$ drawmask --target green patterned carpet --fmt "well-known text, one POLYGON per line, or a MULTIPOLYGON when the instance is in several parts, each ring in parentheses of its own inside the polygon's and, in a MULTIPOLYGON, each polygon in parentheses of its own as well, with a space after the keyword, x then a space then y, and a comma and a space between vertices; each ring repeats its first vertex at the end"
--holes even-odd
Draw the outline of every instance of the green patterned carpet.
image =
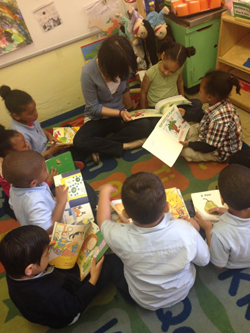
MULTIPOLYGON (((201 268, 197 267, 197 278, 194 286, 186 299, 173 307, 152 312, 126 302, 112 284, 108 285, 94 300, 80 318, 77 323, 62 330, 62 332, 109 333, 113 332, 134 333, 166 332, 171 333, 216 333, 223 332, 250 333, 250 269, 240 270, 217 270, 211 265, 201 268)), ((96 165, 90 160, 86 160, 83 172, 84 179, 96 190, 103 184, 109 182, 119 188, 114 198, 120 198, 120 192, 123 181, 131 174, 140 171, 148 171, 157 174, 163 182, 165 188, 176 186, 181 190, 185 200, 189 199, 192 192, 203 191, 216 188, 217 184, 218 174, 225 164, 211 163, 187 163, 180 157, 173 167, 169 168, 142 148, 125 152, 121 159, 101 157, 100 165, 96 165)), ((57 332, 48 328, 30 323, 22 317, 9 298, 3 268, 0 269, 0 332, 57 332)), ((0 238, 9 230, 17 226, 17 221, 11 220, 0 208, 0 238)), ((70 118, 70 123, 75 126, 82 125, 82 117, 70 118)), ((0 207, 3 201, 3 193, 0 192, 0 207)))

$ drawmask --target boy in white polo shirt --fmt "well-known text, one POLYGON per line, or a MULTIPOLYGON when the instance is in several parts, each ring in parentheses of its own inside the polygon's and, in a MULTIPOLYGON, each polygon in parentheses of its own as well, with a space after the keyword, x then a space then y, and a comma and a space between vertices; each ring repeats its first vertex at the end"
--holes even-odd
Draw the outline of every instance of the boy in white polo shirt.
POLYGON ((49 234, 52 232, 54 223, 56 221, 61 221, 68 196, 68 189, 62 185, 55 188, 56 202, 54 199, 49 187, 45 182, 48 175, 47 167, 44 158, 40 153, 30 150, 25 151, 14 151, 10 153, 4 158, 2 168, 4 180, 12 184, 10 190, 10 206, 13 210, 17 219, 21 225, 36 225, 41 227, 46 230, 49 234))
POLYGON ((151 173, 141 172, 131 176, 125 180, 121 195, 123 203, 127 216, 133 219, 133 223, 115 223, 110 220, 110 194, 116 190, 111 184, 107 184, 100 190, 97 217, 98 224, 107 243, 122 261, 124 265, 124 277, 120 284, 121 289, 125 292, 127 291, 135 302, 144 308, 152 310, 171 306, 183 300, 188 294, 195 281, 196 271, 194 265, 205 266, 210 260, 208 247, 200 235, 189 222, 182 220, 175 220, 168 210, 164 188, 159 178, 151 173))
POLYGON ((207 242, 210 248, 211 262, 218 268, 226 268, 237 269, 250 267, 250 182, 250 169, 242 165, 234 164, 230 164, 221 171, 218 180, 218 185, 223 203, 227 204, 229 208, 220 218, 220 221, 212 226, 211 222, 203 219, 197 214, 195 218, 201 227, 205 230, 207 242))

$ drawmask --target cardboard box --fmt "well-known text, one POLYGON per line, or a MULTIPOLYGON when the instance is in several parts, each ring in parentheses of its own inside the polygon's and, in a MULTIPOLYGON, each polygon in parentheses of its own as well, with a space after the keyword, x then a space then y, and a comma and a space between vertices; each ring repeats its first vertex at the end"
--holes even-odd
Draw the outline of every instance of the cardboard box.
POLYGON ((239 1, 233 1, 233 8, 234 16, 246 19, 250 19, 250 2, 241 0, 239 1))

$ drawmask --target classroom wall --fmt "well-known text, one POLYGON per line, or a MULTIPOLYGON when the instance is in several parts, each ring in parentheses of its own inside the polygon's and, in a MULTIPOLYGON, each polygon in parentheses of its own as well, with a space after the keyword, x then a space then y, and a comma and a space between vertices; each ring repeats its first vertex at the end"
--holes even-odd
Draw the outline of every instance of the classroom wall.
MULTIPOLYGON (((84 105, 84 101, 81 90, 80 80, 81 70, 85 63, 80 47, 96 40, 96 36, 92 36, 87 38, 38 56, 29 59, 4 68, 0 70, 0 85, 7 85, 14 89, 20 89, 25 91, 31 95, 37 104, 37 108, 40 122, 74 109, 84 105)), ((11 120, 9 113, 6 109, 3 101, 1 99, 0 104, 1 124, 8 128, 11 120)))

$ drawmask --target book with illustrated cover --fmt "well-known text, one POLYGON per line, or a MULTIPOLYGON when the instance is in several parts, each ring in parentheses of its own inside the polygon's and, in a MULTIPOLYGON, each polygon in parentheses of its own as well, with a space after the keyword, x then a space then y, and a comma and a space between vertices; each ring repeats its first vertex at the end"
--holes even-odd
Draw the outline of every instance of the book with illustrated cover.
POLYGON ((53 167, 57 170, 59 174, 67 172, 75 169, 75 166, 71 153, 68 151, 64 153, 56 156, 45 161, 49 172, 50 172, 52 167, 53 167))
POLYGON ((150 135, 144 143, 142 147, 144 148, 161 160, 166 164, 171 167, 172 167, 181 152, 183 145, 178 141, 185 141, 186 136, 190 126, 182 117, 178 110, 178 108, 174 103, 171 107, 167 108, 165 114, 161 117, 156 126, 150 135))
POLYGON ((94 221, 94 217, 92 211, 89 201, 85 185, 81 174, 79 169, 63 173, 54 177, 54 182, 56 187, 60 185, 64 185, 68 187, 68 201, 65 207, 65 210, 63 216, 63 222, 67 224, 77 224, 82 221, 86 222, 90 221, 94 221))
POLYGON ((213 214, 209 213, 210 209, 218 207, 222 207, 227 208, 227 205, 223 205, 221 199, 221 198, 219 190, 212 190, 208 191, 200 192, 196 193, 192 193, 191 196, 195 210, 199 213, 204 220, 209 220, 213 222, 219 221, 219 215, 215 213, 213 214))
POLYGON ((133 120, 139 119, 147 117, 162 117, 168 110, 174 104, 178 106, 185 105, 192 105, 192 103, 184 97, 182 95, 178 95, 163 100, 159 102, 155 105, 155 109, 144 109, 132 111, 131 110, 130 114, 133 120))
POLYGON ((105 241, 98 226, 93 221, 89 221, 78 225, 72 225, 55 222, 52 237, 56 244, 51 247, 49 258, 49 263, 60 269, 68 269, 73 268, 76 263, 79 266, 80 276, 81 281, 89 274, 93 258, 95 257, 97 262, 101 258, 108 248, 108 246, 105 241))
POLYGON ((180 190, 175 187, 167 189, 165 189, 166 196, 166 200, 170 205, 170 211, 173 215, 175 219, 190 218, 189 213, 186 206, 184 201, 180 190))
MULTIPOLYGON (((80 128, 81 127, 55 127, 57 128, 53 128, 53 136, 58 140, 56 143, 56 145, 73 145, 73 140, 76 133, 80 128)), ((48 142, 47 145, 48 146, 49 146, 53 143, 48 142)))
MULTIPOLYGON (((170 205, 170 211, 176 219, 189 218, 190 218, 189 214, 184 201, 180 190, 175 187, 172 188, 166 189, 165 190, 166 196, 166 200, 170 205)), ((121 199, 116 199, 118 200, 111 200, 110 203, 112 209, 111 214, 111 218, 114 222, 121 223, 128 223, 132 222, 132 219, 125 217, 123 213, 124 207, 121 199)))

